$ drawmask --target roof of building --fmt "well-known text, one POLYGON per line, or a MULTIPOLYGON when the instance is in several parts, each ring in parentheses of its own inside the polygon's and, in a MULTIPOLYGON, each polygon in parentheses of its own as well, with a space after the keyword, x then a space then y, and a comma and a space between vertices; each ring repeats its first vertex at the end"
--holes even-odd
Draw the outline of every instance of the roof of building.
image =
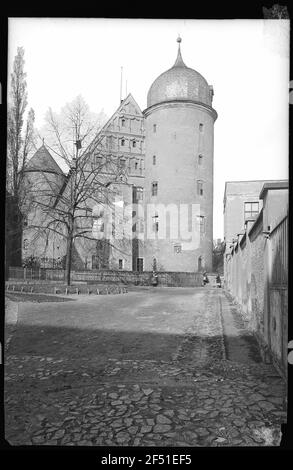
POLYGON ((241 195, 245 196, 249 193, 259 198, 259 192, 262 188, 264 184, 279 184, 284 183, 288 184, 287 180, 248 180, 244 181, 240 180, 238 181, 225 181, 224 200, 224 205, 226 198, 227 194, 232 195, 241 195), (234 191, 231 193, 231 189, 234 191), (245 186, 245 191, 243 190, 245 186))
POLYGON ((184 100, 200 102, 205 104, 211 106, 212 102, 212 94, 211 89, 204 77, 200 73, 186 66, 182 59, 180 47, 181 40, 180 36, 177 40, 178 44, 178 52, 176 60, 173 66, 168 70, 164 72, 154 81, 149 90, 147 98, 147 106, 149 107, 162 102, 177 100, 184 100))
POLYGON ((262 199, 263 199, 267 191, 273 189, 287 189, 288 187, 288 180, 280 180, 282 181, 278 181, 267 183, 264 184, 260 193, 259 198, 262 199))
POLYGON ((37 171, 54 173, 60 175, 64 175, 61 169, 44 144, 43 144, 36 152, 33 156, 28 162, 26 167, 26 171, 37 171))

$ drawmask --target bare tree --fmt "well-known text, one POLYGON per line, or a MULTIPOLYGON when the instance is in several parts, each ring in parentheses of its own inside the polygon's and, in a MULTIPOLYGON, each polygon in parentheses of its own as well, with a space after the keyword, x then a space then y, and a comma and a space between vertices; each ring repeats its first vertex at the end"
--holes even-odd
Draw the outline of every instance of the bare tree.
MULTIPOLYGON (((82 240, 97 243, 96 236, 93 232, 93 216, 101 220, 103 219, 103 209, 110 208, 114 209, 115 184, 126 180, 125 170, 118 159, 112 156, 107 145, 107 137, 97 127, 97 123, 92 121, 88 107, 80 96, 70 104, 63 109, 61 118, 50 109, 47 116, 48 129, 51 133, 51 144, 48 149, 63 166, 69 168, 68 173, 61 188, 59 182, 49 173, 42 173, 39 180, 32 190, 34 204, 37 212, 30 222, 29 227, 35 229, 36 236, 46 236, 48 241, 51 234, 55 233, 65 241, 66 247, 66 282, 70 286, 73 245, 77 240, 82 240)), ((103 239, 104 243, 111 243, 109 239, 103 239)))
POLYGON ((7 167, 6 176, 6 211, 10 219, 6 226, 6 242, 9 246, 9 253, 10 260, 6 259, 7 263, 19 259, 21 254, 21 241, 22 219, 24 204, 25 193, 22 184, 25 169, 29 155, 34 146, 34 122, 35 118, 33 109, 29 110, 26 121, 24 117, 27 105, 27 93, 26 74, 24 71, 24 49, 19 47, 13 63, 13 71, 11 75, 10 90, 8 102, 7 131, 7 167))

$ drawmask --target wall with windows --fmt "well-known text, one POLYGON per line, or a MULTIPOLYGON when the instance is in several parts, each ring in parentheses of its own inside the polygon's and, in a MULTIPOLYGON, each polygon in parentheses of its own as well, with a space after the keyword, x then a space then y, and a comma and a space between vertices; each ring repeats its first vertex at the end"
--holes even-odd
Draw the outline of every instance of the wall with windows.
POLYGON ((237 234, 244 230, 244 225, 246 220, 255 220, 262 208, 264 202, 260 198, 260 193, 264 184, 274 183, 274 180, 258 180, 254 181, 236 181, 226 182, 225 186, 224 201, 224 237, 227 242, 232 242, 233 237, 237 237, 237 234))

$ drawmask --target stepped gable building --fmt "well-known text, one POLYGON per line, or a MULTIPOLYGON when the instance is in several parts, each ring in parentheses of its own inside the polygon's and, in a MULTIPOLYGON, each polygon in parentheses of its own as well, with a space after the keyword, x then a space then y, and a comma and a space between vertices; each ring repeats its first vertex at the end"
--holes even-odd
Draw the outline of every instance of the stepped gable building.
POLYGON ((179 209, 181 204, 186 204, 190 208, 193 204, 197 206, 196 211, 193 215, 193 230, 198 232, 192 245, 180 234, 172 233, 172 223, 155 209, 151 217, 156 217, 155 227, 159 232, 161 224, 165 223, 167 238, 147 240, 145 252, 145 270, 151 270, 154 257, 159 270, 189 272, 194 272, 212 269, 213 231, 213 169, 214 123, 218 115, 212 107, 213 89, 198 72, 186 66, 182 59, 180 47, 181 38, 178 38, 178 54, 174 65, 158 77, 151 86, 147 98, 147 108, 144 112, 146 136, 145 177, 145 204, 173 205, 179 209))
MULTIPOLYGON (((143 113, 131 94, 122 100, 117 110, 101 129, 99 136, 104 151, 91 155, 89 162, 92 168, 99 165, 108 158, 119 163, 120 173, 117 181, 111 182, 110 189, 121 196, 121 207, 130 203, 139 203, 145 216, 141 219, 134 212, 131 220, 133 236, 130 242, 106 248, 100 241, 74 243, 74 269, 121 269, 131 271, 151 271, 155 263, 157 271, 167 271, 192 273, 212 269, 213 231, 213 148, 214 124, 218 113, 212 108, 213 89, 201 74, 186 66, 182 59, 180 47, 181 38, 177 38, 178 52, 174 66, 160 75, 152 84, 147 95, 147 107, 143 113), (187 239, 181 231, 174 232, 174 228, 183 217, 179 213, 180 205, 185 205, 192 218, 186 228, 193 237, 187 239), (166 214, 175 209, 175 223, 166 214), (149 237, 150 226, 154 236, 149 237)), ((45 178, 47 184, 64 191, 70 179, 70 173, 65 176, 43 144, 28 164, 28 182, 33 174, 35 187, 45 178)), ((66 252, 63 241, 52 236, 52 241, 34 243, 32 233, 23 235, 26 248, 23 253, 23 259, 29 255, 47 260, 43 267, 53 267, 55 258, 63 258, 66 252)), ((105 164, 103 172, 106 180, 112 169, 105 164)))

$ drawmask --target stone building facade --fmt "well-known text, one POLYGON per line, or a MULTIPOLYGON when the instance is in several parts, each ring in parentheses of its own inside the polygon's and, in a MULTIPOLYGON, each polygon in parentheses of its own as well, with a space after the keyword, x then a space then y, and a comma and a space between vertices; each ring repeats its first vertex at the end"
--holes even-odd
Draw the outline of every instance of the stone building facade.
MULTIPOLYGON (((148 93, 147 109, 142 112, 131 94, 122 100, 117 110, 103 127, 99 134, 103 151, 91 155, 88 161, 89 168, 93 168, 110 159, 119 163, 120 171, 118 182, 109 181, 109 193, 112 189, 120 198, 121 208, 135 204, 131 219, 123 222, 131 225, 132 237, 129 241, 124 240, 107 250, 101 241, 91 242, 80 239, 73 245, 74 269, 111 269, 141 271, 151 271, 155 262, 157 271, 193 273, 212 269, 213 231, 213 147, 214 123, 218 115, 212 107, 213 89, 199 73, 185 65, 182 59, 180 47, 181 38, 178 38, 178 52, 175 65, 155 79, 148 93), (180 229, 185 216, 188 235, 180 229), (96 251, 104 252, 104 262, 96 251), (174 210, 175 218, 170 217, 170 211, 174 210), (175 225, 178 229, 174 235, 175 225)), ((32 244, 33 235, 28 226, 23 233, 24 256, 33 255, 45 260, 45 266, 52 267, 65 256, 64 242, 53 234, 49 240, 39 239, 32 244)), ((31 160, 28 169, 28 183, 33 173, 36 187, 45 176, 55 179, 55 185, 60 185, 60 191, 66 191, 66 185, 70 184, 70 173, 65 176, 43 144, 31 160)), ((106 183, 108 170, 106 163, 103 172, 106 183)), ((30 214, 29 219, 43 216, 39 214, 30 214)))

